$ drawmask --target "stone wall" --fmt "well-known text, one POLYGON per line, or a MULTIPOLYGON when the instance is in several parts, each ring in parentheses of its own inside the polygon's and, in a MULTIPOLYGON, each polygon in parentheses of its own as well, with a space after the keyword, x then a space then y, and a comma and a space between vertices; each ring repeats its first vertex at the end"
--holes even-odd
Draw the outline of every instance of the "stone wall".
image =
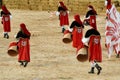
MULTIPOLYGON (((53 11, 57 10, 58 2, 62 0, 3 0, 3 4, 6 4, 7 7, 13 9, 27 9, 32 10, 47 11, 53 11)), ((94 6, 98 13, 99 12, 104 12, 105 10, 104 4, 104 0, 63 0, 63 1, 67 7, 68 7, 69 11, 76 13, 77 12, 81 13, 81 14, 86 12, 87 8, 88 5, 91 4, 94 6)), ((119 0, 115 0, 118 1, 119 4, 119 0)))

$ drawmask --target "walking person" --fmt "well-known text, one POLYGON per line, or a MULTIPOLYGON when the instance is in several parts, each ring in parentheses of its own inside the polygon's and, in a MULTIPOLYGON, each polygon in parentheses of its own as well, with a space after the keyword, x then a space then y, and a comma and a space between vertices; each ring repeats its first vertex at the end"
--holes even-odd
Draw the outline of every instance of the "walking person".
POLYGON ((23 23, 21 23, 20 26, 20 31, 17 33, 16 38, 17 40, 18 38, 18 52, 19 56, 18 57, 18 62, 20 62, 22 66, 26 67, 28 63, 29 61, 30 63, 30 43, 29 42, 31 34, 27 29, 25 24, 23 23))
POLYGON ((8 40, 9 36, 8 32, 11 32, 11 23, 10 22, 11 14, 8 9, 7 9, 5 5, 2 5, 2 9, 1 14, 2 19, 1 23, 3 24, 4 34, 4 38, 7 38, 8 40))
MULTIPOLYGON (((89 5, 88 8, 88 10, 86 14, 85 18, 83 22, 84 25, 91 25, 90 22, 90 17, 96 20, 97 13, 93 6, 91 5, 89 5)), ((96 27, 95 25, 94 27, 96 27)))
POLYGON ((68 10, 68 9, 61 0, 59 3, 58 9, 56 13, 56 15, 60 16, 59 17, 60 23, 60 25, 62 29, 62 33, 65 33, 63 32, 67 29, 65 29, 65 25, 67 25, 68 27, 69 23, 68 10))
POLYGON ((85 36, 82 40, 84 44, 84 45, 88 46, 88 50, 89 60, 91 63, 91 70, 87 73, 93 74, 94 73, 94 69, 95 67, 98 71, 97 74, 99 75, 101 73, 102 67, 98 65, 97 61, 98 62, 102 62, 102 55, 101 42, 100 43, 101 36, 99 32, 100 31, 95 30, 97 29, 92 28, 90 29, 86 32, 85 36))
POLYGON ((78 46, 82 45, 82 41, 83 33, 84 25, 83 25, 79 15, 77 13, 74 17, 74 20, 71 24, 69 30, 72 34, 72 38, 73 44, 72 43, 73 47, 78 48, 78 46))

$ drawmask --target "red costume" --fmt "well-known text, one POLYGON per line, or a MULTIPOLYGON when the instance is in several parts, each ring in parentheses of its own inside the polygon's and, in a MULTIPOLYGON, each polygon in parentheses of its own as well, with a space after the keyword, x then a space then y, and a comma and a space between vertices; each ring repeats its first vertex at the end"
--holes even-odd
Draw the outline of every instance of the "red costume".
POLYGON ((59 20, 60 18, 60 26, 69 25, 69 21, 68 14, 67 10, 68 10, 66 6, 65 6, 63 2, 59 2, 60 4, 60 8, 59 6, 58 10, 60 13, 59 20))
POLYGON ((23 23, 19 25, 21 26, 20 27, 21 29, 18 33, 16 37, 17 38, 19 39, 18 44, 18 54, 19 52, 18 61, 22 64, 20 65, 24 65, 24 67, 26 67, 28 62, 30 62, 30 47, 29 40, 31 35, 29 31, 27 29, 25 24, 23 23), (25 66, 24 64, 25 61, 25 66))
POLYGON ((3 5, 2 8, 1 15, 2 19, 1 23, 2 21, 4 32, 4 38, 8 38, 7 39, 9 38, 8 32, 11 32, 10 20, 10 16, 11 14, 7 9, 5 5, 3 5))
POLYGON ((102 60, 102 53, 100 41, 100 36, 96 35, 91 35, 90 37, 88 49, 89 57, 89 61, 94 61, 101 62, 102 60))
POLYGON ((83 29, 81 28, 74 27, 73 29, 72 36, 73 34, 72 38, 73 42, 73 47, 77 48, 78 46, 82 45, 82 41, 83 33, 83 29))
MULTIPOLYGON (((85 18, 87 18, 82 22, 86 25, 90 25, 91 24, 90 20, 90 16, 95 16, 97 15, 97 13, 93 7, 94 6, 90 5, 88 7, 89 11, 87 13, 85 18)), ((93 18, 94 17, 92 17, 92 18, 93 18)), ((95 19, 96 19, 96 18, 95 17, 95 19)))
POLYGON ((60 12, 60 26, 69 25, 68 14, 67 12, 60 12))
POLYGON ((19 42, 18 43, 18 48, 19 46, 18 50, 19 56, 18 61, 25 61, 30 62, 30 50, 29 39, 25 38, 27 39, 23 38, 20 38, 19 42))
POLYGON ((86 45, 88 45, 88 54, 89 60, 91 63, 91 70, 87 73, 93 74, 94 72, 94 67, 98 70, 97 74, 99 75, 101 73, 102 67, 97 64, 97 62, 102 62, 102 52, 100 40, 101 38, 100 34, 96 29, 92 28, 93 29, 89 29, 86 33, 85 36, 86 37, 82 39, 83 43, 86 45))
POLYGON ((4 31, 5 32, 10 32, 11 31, 10 28, 10 13, 7 9, 5 5, 3 5, 2 8, 1 17, 2 15, 2 20, 4 31))
POLYGON ((84 26, 83 25, 81 19, 80 21, 80 16, 79 15, 75 15, 74 17, 75 21, 73 21, 70 27, 71 28, 73 28, 72 34, 73 46, 73 47, 78 48, 79 45, 80 47, 83 43, 82 44, 83 31, 84 26))

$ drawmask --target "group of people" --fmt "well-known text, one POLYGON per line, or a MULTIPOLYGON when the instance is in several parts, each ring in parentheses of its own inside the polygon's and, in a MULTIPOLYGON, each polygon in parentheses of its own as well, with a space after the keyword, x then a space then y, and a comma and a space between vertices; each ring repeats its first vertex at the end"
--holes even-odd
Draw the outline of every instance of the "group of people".
MULTIPOLYGON (((26 27, 27 26, 23 23, 21 23, 20 26, 20 31, 18 31, 17 35, 15 37, 17 41, 16 40, 17 45, 16 45, 18 53, 18 62, 22 63, 19 65, 23 65, 25 68, 27 65, 29 61, 30 63, 30 46, 29 42, 31 34, 26 27)), ((10 20, 12 16, 10 12, 6 7, 5 5, 2 5, 1 10, 2 8, 1 15, 1 24, 2 22, 4 33, 3 31, 4 35, 3 37, 9 39, 10 38, 8 33, 11 32, 11 25, 10 21, 12 20, 10 20)))
MULTIPOLYGON (((69 25, 69 13, 68 9, 61 0, 59 3, 58 11, 57 9, 56 15, 59 16, 60 24, 60 25, 62 29, 62 34, 66 30, 65 25, 68 25, 69 27, 68 29, 69 31, 72 35, 72 46, 77 49, 80 48, 80 49, 87 45, 88 48, 89 60, 91 63, 91 70, 87 73, 93 74, 94 72, 94 68, 96 68, 98 72, 97 71, 98 76, 101 72, 102 68, 97 62, 102 62, 102 56, 101 41, 100 43, 101 37, 99 30, 98 32, 96 21, 97 12, 96 11, 92 5, 88 5, 88 11, 86 15, 84 20, 82 21, 79 14, 75 14, 74 17, 74 21, 69 25), (84 37, 83 35, 84 27, 86 26, 90 26, 90 29, 87 30, 84 37)), ((20 32, 19 30, 15 38, 17 39, 17 43, 18 57, 18 62, 20 62, 20 66, 21 65, 25 67, 27 66, 28 62, 30 62, 30 44, 29 42, 31 34, 26 27, 27 26, 23 23, 21 23, 20 26, 20 32)), ((4 34, 4 38, 10 39, 8 32, 11 32, 11 26, 10 22, 11 14, 8 9, 7 9, 5 5, 2 6, 1 16, 2 20, 1 23, 3 24, 4 34)), ((111 8, 111 0, 106 0, 106 5, 108 10, 112 9, 111 8)), ((109 17, 110 16, 106 17, 109 18, 109 17)), ((107 43, 106 46, 108 46, 107 43)))
MULTIPOLYGON (((63 2, 59 2, 59 5, 58 10, 56 14, 57 15, 59 15, 60 25, 62 29, 62 33, 64 33, 65 29, 66 31, 65 27, 63 26, 67 25, 70 27, 66 30, 69 30, 69 32, 73 35, 71 36, 72 38, 72 46, 77 49, 79 48, 80 49, 84 47, 84 46, 88 46, 88 52, 89 58, 88 56, 90 63, 91 61, 91 69, 88 73, 92 74, 94 73, 94 69, 95 67, 98 71, 97 74, 99 75, 101 73, 102 67, 98 65, 97 61, 98 62, 102 62, 102 51, 101 44, 100 40, 101 42, 101 37, 100 33, 97 28, 96 19, 97 13, 93 6, 92 5, 88 5, 88 12, 87 12, 84 20, 82 21, 81 22, 80 16, 79 14, 75 14, 74 16, 74 20, 71 24, 70 26, 69 23, 69 18, 68 13, 69 15, 68 10, 69 9, 65 6, 63 2), (86 26, 90 26, 91 28, 86 31, 85 36, 83 36, 84 27, 86 26)), ((105 0, 105 5, 107 8, 107 10, 110 10, 111 8, 111 0, 105 0)))
MULTIPOLYGON (((92 5, 88 5, 88 11, 85 17, 84 21, 81 21, 80 16, 79 14, 75 14, 74 17, 74 21, 73 21, 68 29, 69 31, 72 35, 72 46, 77 49, 80 48, 80 49, 84 47, 84 46, 88 46, 89 60, 91 63, 91 71, 90 69, 89 73, 94 73, 94 67, 96 67, 98 71, 97 75, 98 74, 99 75, 102 69, 103 68, 99 66, 97 62, 101 62, 102 60, 102 53, 101 46, 100 42, 101 36, 98 30, 97 31, 96 21, 96 17, 97 13, 92 5), (88 24, 91 28, 86 32, 85 37, 83 36, 84 26, 84 25, 88 26, 88 24)), ((64 25, 68 25, 69 26, 68 10, 66 6, 65 6, 63 2, 59 2, 59 5, 57 14, 59 13, 60 26, 61 26, 63 34, 64 32, 66 29, 65 30, 64 25)))

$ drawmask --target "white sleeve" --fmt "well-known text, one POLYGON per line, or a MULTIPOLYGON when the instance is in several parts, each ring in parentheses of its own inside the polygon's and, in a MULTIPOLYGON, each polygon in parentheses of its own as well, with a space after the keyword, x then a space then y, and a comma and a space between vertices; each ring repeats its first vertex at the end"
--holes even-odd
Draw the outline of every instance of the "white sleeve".
POLYGON ((105 0, 105 1, 104 5, 107 6, 108 2, 107 0, 105 0))
POLYGON ((87 46, 88 46, 88 43, 90 38, 89 37, 87 38, 84 37, 82 40, 83 43, 87 46))
POLYGON ((67 11, 68 14, 71 12, 67 11))
POLYGON ((73 28, 68 28, 68 29, 71 33, 73 30, 73 28))
POLYGON ((56 16, 59 16, 60 14, 60 12, 56 11, 56 16))
POLYGON ((12 15, 10 15, 10 20, 12 17, 12 15))

